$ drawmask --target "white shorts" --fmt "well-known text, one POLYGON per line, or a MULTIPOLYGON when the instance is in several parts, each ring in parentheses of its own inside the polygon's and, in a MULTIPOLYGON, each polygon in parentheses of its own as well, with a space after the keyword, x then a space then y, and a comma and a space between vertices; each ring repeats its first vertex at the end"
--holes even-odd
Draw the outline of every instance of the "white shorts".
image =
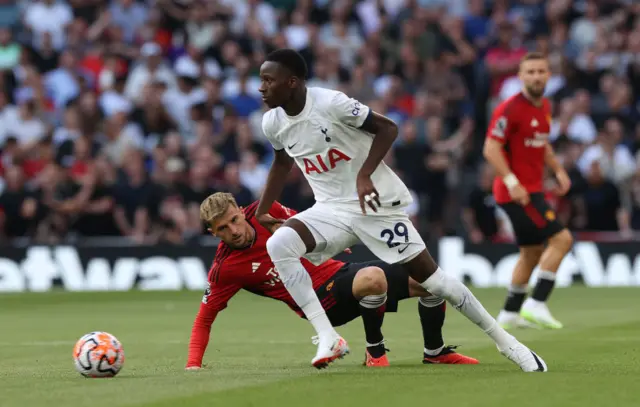
POLYGON ((363 216, 358 205, 357 211, 352 208, 333 204, 316 203, 313 207, 297 214, 293 218, 300 220, 309 228, 316 242, 315 250, 304 257, 314 264, 318 265, 341 253, 360 241, 379 259, 390 264, 403 263, 412 259, 425 249, 426 245, 409 218, 402 208, 379 208, 377 214, 368 209, 367 214, 363 216))

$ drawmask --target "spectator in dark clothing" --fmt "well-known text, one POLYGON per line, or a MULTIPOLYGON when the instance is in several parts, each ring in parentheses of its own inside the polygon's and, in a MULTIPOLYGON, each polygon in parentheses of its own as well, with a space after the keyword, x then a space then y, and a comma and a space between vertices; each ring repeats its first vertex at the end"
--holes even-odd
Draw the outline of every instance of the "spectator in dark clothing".
POLYGON ((500 224, 496 215, 497 207, 492 191, 494 172, 490 166, 484 165, 479 176, 477 187, 473 189, 469 195, 466 207, 463 210, 463 218, 468 236, 473 243, 480 243, 486 241, 492 241, 498 237, 500 229, 500 224))
POLYGON ((604 178, 599 162, 596 161, 591 164, 590 172, 587 177, 588 185, 583 196, 587 222, 586 229, 590 231, 613 231, 629 229, 629 217, 627 212, 622 206, 618 189, 613 183, 604 178))
POLYGON ((424 142, 420 142, 417 137, 417 127, 413 121, 407 121, 402 127, 399 144, 394 149, 395 167, 403 173, 409 187, 417 191, 422 192, 426 189, 425 180, 427 176, 425 164, 425 158, 429 152, 429 148, 424 142))
POLYGON ((143 242, 146 234, 150 228, 150 218, 152 214, 157 214, 157 207, 158 201, 154 201, 156 191, 155 187, 149 180, 145 172, 142 154, 136 150, 128 150, 124 161, 123 170, 119 181, 114 188, 115 203, 114 220, 121 235, 130 237, 137 242, 143 242))
POLYGON ((210 184, 210 180, 208 174, 208 167, 205 163, 197 162, 192 165, 189 171, 188 181, 182 191, 182 198, 187 212, 189 228, 193 230, 199 230, 203 233, 206 233, 206 230, 202 229, 199 214, 199 208, 201 203, 209 196, 218 191, 210 184))
POLYGON ((24 183, 24 175, 22 171, 19 167, 11 167, 6 170, 4 176, 6 184, 4 190, 0 195, 0 232, 2 236, 10 238, 24 236, 31 236, 35 234, 36 222, 40 219, 44 207, 39 203, 40 197, 39 192, 32 192, 27 190, 24 183))
POLYGON ((115 170, 106 158, 102 157, 96 160, 85 176, 90 178, 86 181, 91 182, 92 188, 91 194, 83 208, 82 212, 74 225, 74 229, 82 236, 117 236, 121 234, 116 226, 113 213, 115 205, 114 192, 115 170))
POLYGON ((232 193, 236 199, 239 206, 249 206, 255 199, 250 190, 241 183, 239 173, 239 165, 234 162, 226 165, 224 172, 224 182, 218 189, 222 191, 232 193))

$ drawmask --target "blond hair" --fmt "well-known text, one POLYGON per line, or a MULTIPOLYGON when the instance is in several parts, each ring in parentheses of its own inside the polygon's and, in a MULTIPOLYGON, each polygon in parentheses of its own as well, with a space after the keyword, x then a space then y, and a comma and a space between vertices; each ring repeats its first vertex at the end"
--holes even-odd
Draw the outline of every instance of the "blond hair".
POLYGON ((231 193, 219 192, 209 196, 201 203, 200 210, 200 219, 208 225, 210 225, 226 213, 226 212, 230 206, 238 207, 237 203, 234 197, 231 193))

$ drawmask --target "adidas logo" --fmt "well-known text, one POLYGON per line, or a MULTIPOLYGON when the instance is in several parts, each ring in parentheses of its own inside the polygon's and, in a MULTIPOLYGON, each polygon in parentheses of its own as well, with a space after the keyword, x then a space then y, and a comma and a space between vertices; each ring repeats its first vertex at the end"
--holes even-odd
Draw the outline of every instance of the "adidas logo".
POLYGON ((255 262, 253 263, 252 264, 252 273, 255 273, 258 269, 260 267, 261 263, 255 262))
POLYGON ((534 118, 531 122, 531 126, 534 127, 538 127, 539 124, 537 120, 534 118))

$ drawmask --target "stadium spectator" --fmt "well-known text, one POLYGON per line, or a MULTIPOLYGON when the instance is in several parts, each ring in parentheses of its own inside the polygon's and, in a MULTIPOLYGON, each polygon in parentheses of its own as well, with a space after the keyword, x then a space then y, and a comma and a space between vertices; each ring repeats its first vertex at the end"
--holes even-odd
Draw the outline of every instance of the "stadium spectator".
MULTIPOLYGON (((203 231, 196 215, 196 203, 214 190, 232 190, 240 202, 250 202, 259 197, 272 153, 262 134, 258 69, 265 54, 278 47, 292 47, 302 53, 310 69, 309 85, 340 89, 396 121, 402 134, 388 160, 417 194, 416 206, 411 209, 422 232, 434 238, 450 232, 463 234, 475 241, 496 240, 493 226, 500 224, 499 240, 509 233, 498 211, 492 218, 479 151, 488 114, 495 103, 519 91, 520 82, 515 75, 521 55, 533 49, 548 55, 553 75, 545 93, 554 103, 550 138, 575 184, 566 198, 556 201, 557 214, 576 231, 608 230, 629 238, 631 228, 640 232, 640 58, 640 9, 631 1, 520 1, 362 0, 358 1, 282 0, 217 1, 145 0, 40 0, 23 3, 3 2, 0 6, 0 204, 5 213, 4 235, 59 240, 78 235, 124 235, 138 242, 183 242, 203 231), (16 194, 28 196, 30 220, 18 229, 6 217, 22 205, 16 194), (595 218, 588 213, 606 210, 609 217, 595 218)), ((299 211, 314 203, 308 186, 296 168, 290 175, 281 201, 299 211)))

